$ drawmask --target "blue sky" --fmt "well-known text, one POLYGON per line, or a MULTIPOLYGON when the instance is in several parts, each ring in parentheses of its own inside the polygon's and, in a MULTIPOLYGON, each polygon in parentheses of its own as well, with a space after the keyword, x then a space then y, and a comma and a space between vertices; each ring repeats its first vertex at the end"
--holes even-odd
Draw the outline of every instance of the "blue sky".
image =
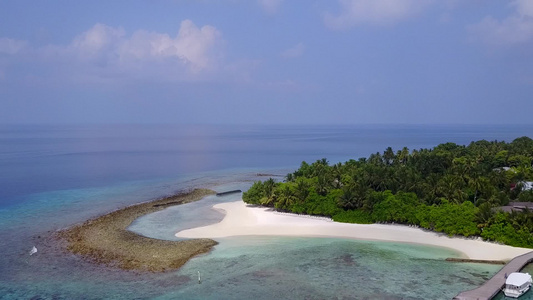
POLYGON ((412 124, 530 123, 533 110, 533 0, 498 1, 494 0, 260 0, 34 1, 0 1, 0 123, 192 123, 239 124, 339 124, 397 123, 412 124))

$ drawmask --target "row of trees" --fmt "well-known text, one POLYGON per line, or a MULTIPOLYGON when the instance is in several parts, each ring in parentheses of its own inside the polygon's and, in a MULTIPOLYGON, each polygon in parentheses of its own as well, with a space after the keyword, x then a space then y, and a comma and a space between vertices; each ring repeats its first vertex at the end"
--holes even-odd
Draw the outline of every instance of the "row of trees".
POLYGON ((485 239, 523 247, 533 247, 533 211, 507 213, 497 209, 512 201, 533 202, 533 191, 524 189, 524 183, 533 179, 533 140, 527 137, 521 137, 510 143, 481 141, 473 142, 467 146, 450 143, 442 144, 432 149, 409 150, 405 148, 395 152, 389 147, 382 153, 375 153, 366 158, 330 165, 325 158, 310 164, 303 162, 298 170, 287 175, 285 182, 276 182, 273 178, 263 182, 257 181, 243 196, 243 200, 248 203, 274 207, 279 210, 315 215, 330 216, 336 221, 359 223, 390 222, 416 225, 451 235, 480 236, 485 239))

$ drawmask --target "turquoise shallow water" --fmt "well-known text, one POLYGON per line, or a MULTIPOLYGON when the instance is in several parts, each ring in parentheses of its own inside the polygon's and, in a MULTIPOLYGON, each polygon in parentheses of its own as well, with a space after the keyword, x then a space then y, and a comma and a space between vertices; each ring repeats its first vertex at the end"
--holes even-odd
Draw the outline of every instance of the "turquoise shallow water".
MULTIPOLYGON (((198 187, 205 187, 215 189, 224 189, 234 186, 249 186, 253 180, 257 180, 256 170, 229 171, 202 173, 174 178, 165 178, 157 180, 135 181, 97 188, 73 189, 38 193, 29 195, 19 204, 0 209, 0 251, 0 299, 59 299, 150 298, 156 295, 160 295, 160 291, 152 288, 151 284, 166 280, 167 274, 144 274, 140 277, 135 274, 95 265, 69 253, 63 253, 55 241, 49 238, 55 231, 124 206, 172 194, 178 191, 198 187), (36 246, 39 251, 30 257, 28 253, 32 246, 36 246), (138 282, 147 282, 144 286, 138 282)), ((161 233, 168 233, 167 238, 173 235, 172 223, 168 223, 161 233)), ((200 219, 198 224, 210 222, 206 219, 200 219)), ((177 224, 181 224, 180 219, 173 216, 177 224)), ((267 170, 275 173, 281 170, 267 170)))
POLYGON ((165 299, 450 299, 461 290, 471 288, 481 283, 493 274, 499 267, 488 265, 447 263, 442 259, 454 255, 450 250, 413 245, 332 239, 318 239, 259 237, 222 239, 212 253, 195 258, 178 271, 161 274, 133 274, 99 268, 73 258, 67 259, 69 266, 61 265, 43 270, 43 266, 35 262, 28 262, 32 267, 40 269, 37 274, 5 286, 6 282, 2 282, 1 290, 3 299, 70 299, 74 298, 93 299, 111 298, 116 299, 142 299, 146 298, 165 299), (197 271, 202 274, 202 284, 197 283, 197 271))
MULTIPOLYGON (((161 295, 158 299, 269 299, 277 298, 296 299, 450 299, 462 290, 478 286, 501 268, 493 265, 448 263, 443 260, 448 257, 458 257, 458 253, 448 249, 419 245, 321 238, 253 237, 219 238, 220 243, 212 253, 194 259, 177 273, 179 278, 185 278, 189 282, 180 289, 161 295), (203 279, 201 285, 196 281, 199 270, 203 279)), ((146 236, 164 239, 174 239, 174 233, 180 230, 220 221, 224 215, 210 208, 216 203, 239 200, 240 194, 222 197, 210 196, 199 202, 174 207, 139 218, 129 229, 146 236)), ((247 190, 249 183, 235 183, 230 186, 220 186, 222 190, 238 189, 247 190)))
MULTIPOLYGON (((3 235, 12 246, 11 251, 1 258, 0 281, 0 299, 271 299, 275 298, 286 299, 449 299, 462 290, 476 287, 500 268, 492 265, 448 263, 443 258, 459 255, 448 249, 406 244, 318 238, 245 237, 220 239, 219 243, 212 252, 193 259, 180 270, 161 274, 138 274, 92 264, 76 256, 56 251, 45 242, 34 236, 35 226, 45 226, 45 221, 27 222, 20 224, 14 221, 13 226, 19 226, 15 235, 3 235), (36 244, 40 251, 31 257, 27 254, 32 244, 36 244), (202 273, 202 284, 197 283, 197 271, 202 273), (22 234, 21 225, 29 234, 22 234)), ((145 216, 131 226, 148 236, 155 234, 164 239, 170 239, 177 230, 199 224, 217 222, 223 215, 216 213, 211 215, 203 213, 215 202, 235 200, 238 194, 224 197, 209 197, 194 204, 173 207, 156 214, 145 216), (196 211, 196 218, 180 219, 179 214, 186 215, 196 211)), ((122 186, 122 188, 84 191, 89 195, 97 194, 103 199, 115 198, 143 197, 136 188, 122 186)), ((216 189, 223 190, 245 187, 252 183, 243 179, 251 175, 245 172, 241 177, 233 175, 234 179, 240 178, 244 180, 213 185, 216 189)), ((138 189, 144 183, 142 190, 163 186, 164 182, 136 182, 138 189)), ((77 191, 78 198, 82 198, 83 191, 77 191)), ((197 179, 206 185, 210 180, 197 179)), ((75 191, 67 191, 71 196, 75 191)))
POLYGON ((157 299, 221 299, 272 299, 276 298, 291 299, 450 299, 460 290, 469 288, 482 282, 499 268, 494 266, 449 263, 442 260, 457 254, 445 249, 414 245, 333 239, 303 238, 244 237, 220 240, 221 244, 210 254, 196 259, 187 264, 178 274, 192 277, 191 283, 178 290, 163 295, 157 299), (200 285, 193 278, 198 269, 203 275, 203 280, 200 285))
MULTIPOLYGON (((193 259, 180 270, 159 274, 140 274, 97 265, 61 250, 49 237, 57 230, 124 206, 153 199, 191 188, 206 187, 221 191, 238 188, 245 189, 255 180, 268 178, 256 174, 267 173, 282 176, 296 168, 303 159, 310 162, 326 157, 332 163, 365 156, 391 146, 396 150, 404 146, 414 149, 429 147, 448 141, 464 144, 480 139, 509 141, 522 135, 533 136, 533 126, 264 126, 242 127, 137 125, 85 126, 0 126, 0 299, 328 299, 449 299, 462 290, 474 288, 496 272, 500 267, 491 265, 447 263, 442 258, 458 255, 445 249, 413 245, 335 239, 255 237, 222 239, 212 252, 193 259), (35 255, 29 257, 28 252, 34 244, 39 250, 35 255), (202 285, 197 283, 197 273, 200 269, 203 277, 202 285)), ((164 239, 175 239, 173 235, 178 230, 220 221, 222 216, 208 208, 215 202, 236 200, 235 195, 221 198, 213 197, 194 204, 171 208, 139 219, 129 228, 137 233, 164 239)))

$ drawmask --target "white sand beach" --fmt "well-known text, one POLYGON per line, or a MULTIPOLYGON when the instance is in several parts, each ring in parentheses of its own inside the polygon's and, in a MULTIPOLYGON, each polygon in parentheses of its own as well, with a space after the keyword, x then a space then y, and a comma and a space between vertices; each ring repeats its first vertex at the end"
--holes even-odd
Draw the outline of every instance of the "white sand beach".
POLYGON ((180 231, 175 236, 182 238, 219 238, 235 236, 256 236, 260 235, 281 236, 318 237, 329 237, 398 242, 422 244, 450 248, 463 253, 466 258, 484 260, 509 260, 519 255, 532 251, 532 249, 527 249, 495 244, 473 239, 459 238, 450 238, 441 234, 426 231, 413 227, 398 225, 373 224, 369 225, 338 223, 322 218, 316 218, 275 212, 268 208, 250 206, 241 201, 217 204, 213 208, 226 214, 223 220, 217 224, 180 231))

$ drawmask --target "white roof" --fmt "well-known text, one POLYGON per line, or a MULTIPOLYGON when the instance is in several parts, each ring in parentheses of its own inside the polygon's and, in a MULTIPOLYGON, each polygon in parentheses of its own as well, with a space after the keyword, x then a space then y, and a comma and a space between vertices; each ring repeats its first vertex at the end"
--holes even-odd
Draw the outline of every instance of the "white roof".
POLYGON ((522 273, 516 272, 509 274, 509 275, 506 280, 506 284, 508 284, 516 286, 521 286, 528 281, 531 282, 532 278, 530 274, 526 273, 522 273))

